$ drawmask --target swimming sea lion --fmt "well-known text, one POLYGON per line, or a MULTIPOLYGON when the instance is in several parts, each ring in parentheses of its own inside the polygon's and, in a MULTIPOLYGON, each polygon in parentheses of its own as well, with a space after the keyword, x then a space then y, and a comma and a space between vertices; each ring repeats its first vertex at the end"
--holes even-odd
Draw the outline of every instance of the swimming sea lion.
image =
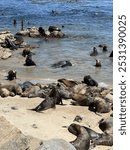
POLYGON ((52 65, 52 67, 57 68, 61 68, 59 67, 63 68, 68 66, 72 66, 72 63, 71 62, 67 60, 68 61, 60 61, 52 65))
POLYGON ((36 64, 32 59, 32 55, 33 54, 29 53, 26 58, 25 63, 24 65, 27 66, 36 66, 36 64))
POLYGON ((98 59, 96 59, 96 62, 95 67, 101 67, 101 61, 98 59))
POLYGON ((71 124, 68 128, 69 132, 77 136, 77 137, 74 141, 70 142, 76 149, 77 150, 88 150, 90 146, 90 136, 86 129, 84 127, 77 124, 73 124, 75 123, 71 124))
POLYGON ((7 79, 9 80, 13 80, 17 78, 16 77, 17 72, 14 70, 10 70, 8 73, 7 79))
POLYGON ((97 47, 93 47, 93 52, 90 53, 90 56, 97 56, 98 54, 98 52, 96 48, 97 47))
POLYGON ((100 44, 99 47, 103 49, 101 50, 105 51, 103 52, 107 51, 107 45, 105 44, 100 44))

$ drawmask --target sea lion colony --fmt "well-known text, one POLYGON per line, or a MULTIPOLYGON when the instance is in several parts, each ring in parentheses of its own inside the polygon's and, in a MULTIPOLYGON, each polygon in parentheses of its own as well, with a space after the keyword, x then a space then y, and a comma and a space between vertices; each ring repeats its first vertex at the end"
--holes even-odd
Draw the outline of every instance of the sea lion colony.
MULTIPOLYGON (((42 111, 52 108, 56 108, 56 105, 63 105, 64 100, 71 99, 71 104, 74 105, 87 106, 85 107, 96 114, 94 115, 99 115, 102 113, 108 113, 112 111, 113 98, 111 99, 113 90, 109 88, 98 87, 98 82, 93 79, 90 75, 84 76, 83 81, 77 81, 65 79, 58 79, 56 83, 48 84, 45 85, 41 83, 34 84, 29 81, 25 81, 24 83, 12 83, 8 82, 8 84, 0 83, 0 93, 1 97, 5 97, 18 95, 22 97, 29 97, 27 98, 39 97, 43 99, 43 100, 38 106, 34 106, 34 108, 26 108, 32 111, 36 111, 36 113, 42 111), (109 99, 109 95, 111 95, 109 99)), ((10 53, 13 50, 23 49, 22 55, 25 57, 25 66, 29 66, 33 65, 36 66, 36 63, 32 59, 32 55, 33 55, 31 46, 24 43, 23 36, 36 37, 40 37, 44 39, 53 38, 62 38, 66 35, 60 31, 62 30, 54 26, 50 26, 46 32, 42 27, 36 28, 30 28, 26 30, 18 32, 14 37, 10 32, 1 32, 0 35, 1 39, 0 43, 1 49, 8 49, 10 53)), ((77 137, 74 141, 70 142, 74 147, 75 149, 80 150, 86 150, 91 149, 97 145, 102 145, 113 146, 113 134, 112 129, 113 121, 112 116, 106 120, 102 119, 99 123, 99 127, 102 131, 102 133, 98 133, 90 128, 73 123, 68 127, 68 131, 75 135, 77 137)), ((72 66, 71 62, 67 61, 60 61, 52 65, 53 68, 61 67, 72 66)), ((8 71, 7 80, 12 80, 17 79, 17 72, 13 70, 8 71)), ((89 56, 94 56, 98 55, 97 49, 94 47, 93 51, 89 56)), ((100 45, 103 49, 103 51, 107 51, 107 45, 100 45)), ((8 56, 2 57, 6 59, 12 55, 4 54, 8 56)), ((96 59, 96 63, 99 63, 100 61, 96 59)), ((97 67, 101 66, 101 64, 98 64, 97 67)), ((39 150, 43 148, 40 146, 39 150)))

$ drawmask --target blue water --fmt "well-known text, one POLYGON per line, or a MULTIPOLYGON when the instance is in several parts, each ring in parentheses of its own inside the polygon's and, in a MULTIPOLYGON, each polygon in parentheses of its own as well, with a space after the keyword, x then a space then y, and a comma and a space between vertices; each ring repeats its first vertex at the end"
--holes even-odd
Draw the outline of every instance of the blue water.
POLYGON ((41 46, 33 51, 37 54, 33 56, 33 58, 38 66, 30 68, 23 66, 24 58, 21 57, 20 52, 15 53, 16 58, 15 59, 12 57, 6 61, 0 60, 0 68, 6 71, 10 68, 17 70, 20 78, 35 79, 47 79, 70 78, 80 80, 84 77, 82 76, 89 74, 98 81, 106 83, 112 86, 113 62, 109 55, 112 50, 113 44, 113 5, 113 0, 0 0, 0 31, 9 30, 13 33, 15 33, 20 30, 20 20, 23 16, 25 20, 24 24, 24 28, 36 26, 37 27, 41 26, 47 30, 50 25, 54 25, 60 28, 64 25, 64 29, 63 27, 62 30, 67 36, 66 38, 47 42, 42 39, 30 39, 26 38, 25 40, 30 43, 37 44, 35 45, 41 46), (59 60, 69 60, 73 62, 73 66, 65 69, 61 68, 55 69, 51 68, 51 65, 59 60), (96 58, 100 59, 102 63, 102 68, 95 68, 95 57, 88 56, 95 45, 98 50, 99 54, 96 58), (100 44, 104 44, 108 45, 108 50, 105 54, 98 46, 100 44), (17 19, 17 25, 15 28, 13 25, 13 19, 17 19), (52 14, 52 9, 56 13, 52 14), (9 64, 13 64, 10 66, 9 64))

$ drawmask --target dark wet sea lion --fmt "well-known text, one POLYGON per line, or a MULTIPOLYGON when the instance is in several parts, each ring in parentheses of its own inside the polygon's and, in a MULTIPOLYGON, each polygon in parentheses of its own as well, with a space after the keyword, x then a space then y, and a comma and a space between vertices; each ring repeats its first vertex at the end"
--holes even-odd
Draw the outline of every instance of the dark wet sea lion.
POLYGON ((83 83, 87 84, 89 86, 98 86, 97 80, 96 82, 90 75, 86 75, 88 76, 84 76, 83 83))
POLYGON ((33 54, 29 53, 26 58, 25 63, 24 65, 27 66, 36 66, 36 64, 32 59, 32 55, 33 54))
POLYGON ((9 80, 13 80, 17 78, 16 77, 17 72, 14 70, 10 70, 8 73, 7 79, 9 80))
POLYGON ((51 32, 56 31, 60 31, 62 30, 55 26, 49 26, 48 31, 51 32))
POLYGON ((77 150, 88 150, 90 146, 90 136, 86 129, 84 127, 77 124, 73 124, 75 123, 71 124, 68 128, 69 132, 77 136, 77 137, 74 141, 70 142, 76 149, 77 150))
POLYGON ((103 49, 101 50, 105 51, 103 52, 107 51, 107 45, 105 44, 100 44, 99 47, 103 49))
POLYGON ((57 89, 55 88, 57 87, 53 87, 53 88, 50 93, 49 96, 46 97, 45 100, 42 101, 38 106, 33 109, 30 110, 32 110, 38 112, 46 110, 50 108, 55 108, 56 104, 61 104, 62 106, 63 102, 62 104, 62 99, 57 89))
POLYGON ((90 56, 97 56, 98 54, 98 52, 96 48, 97 47, 93 47, 93 50, 90 54, 90 56))
POLYGON ((45 30, 41 27, 39 27, 38 31, 39 33, 42 37, 46 35, 45 32, 45 30))

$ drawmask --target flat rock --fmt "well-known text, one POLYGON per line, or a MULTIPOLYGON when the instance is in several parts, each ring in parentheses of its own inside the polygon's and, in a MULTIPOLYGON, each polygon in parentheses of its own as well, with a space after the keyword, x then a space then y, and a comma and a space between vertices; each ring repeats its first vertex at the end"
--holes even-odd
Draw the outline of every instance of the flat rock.
POLYGON ((44 141, 43 143, 40 147, 35 150, 76 150, 74 146, 68 142, 62 139, 50 139, 52 140, 44 141))

